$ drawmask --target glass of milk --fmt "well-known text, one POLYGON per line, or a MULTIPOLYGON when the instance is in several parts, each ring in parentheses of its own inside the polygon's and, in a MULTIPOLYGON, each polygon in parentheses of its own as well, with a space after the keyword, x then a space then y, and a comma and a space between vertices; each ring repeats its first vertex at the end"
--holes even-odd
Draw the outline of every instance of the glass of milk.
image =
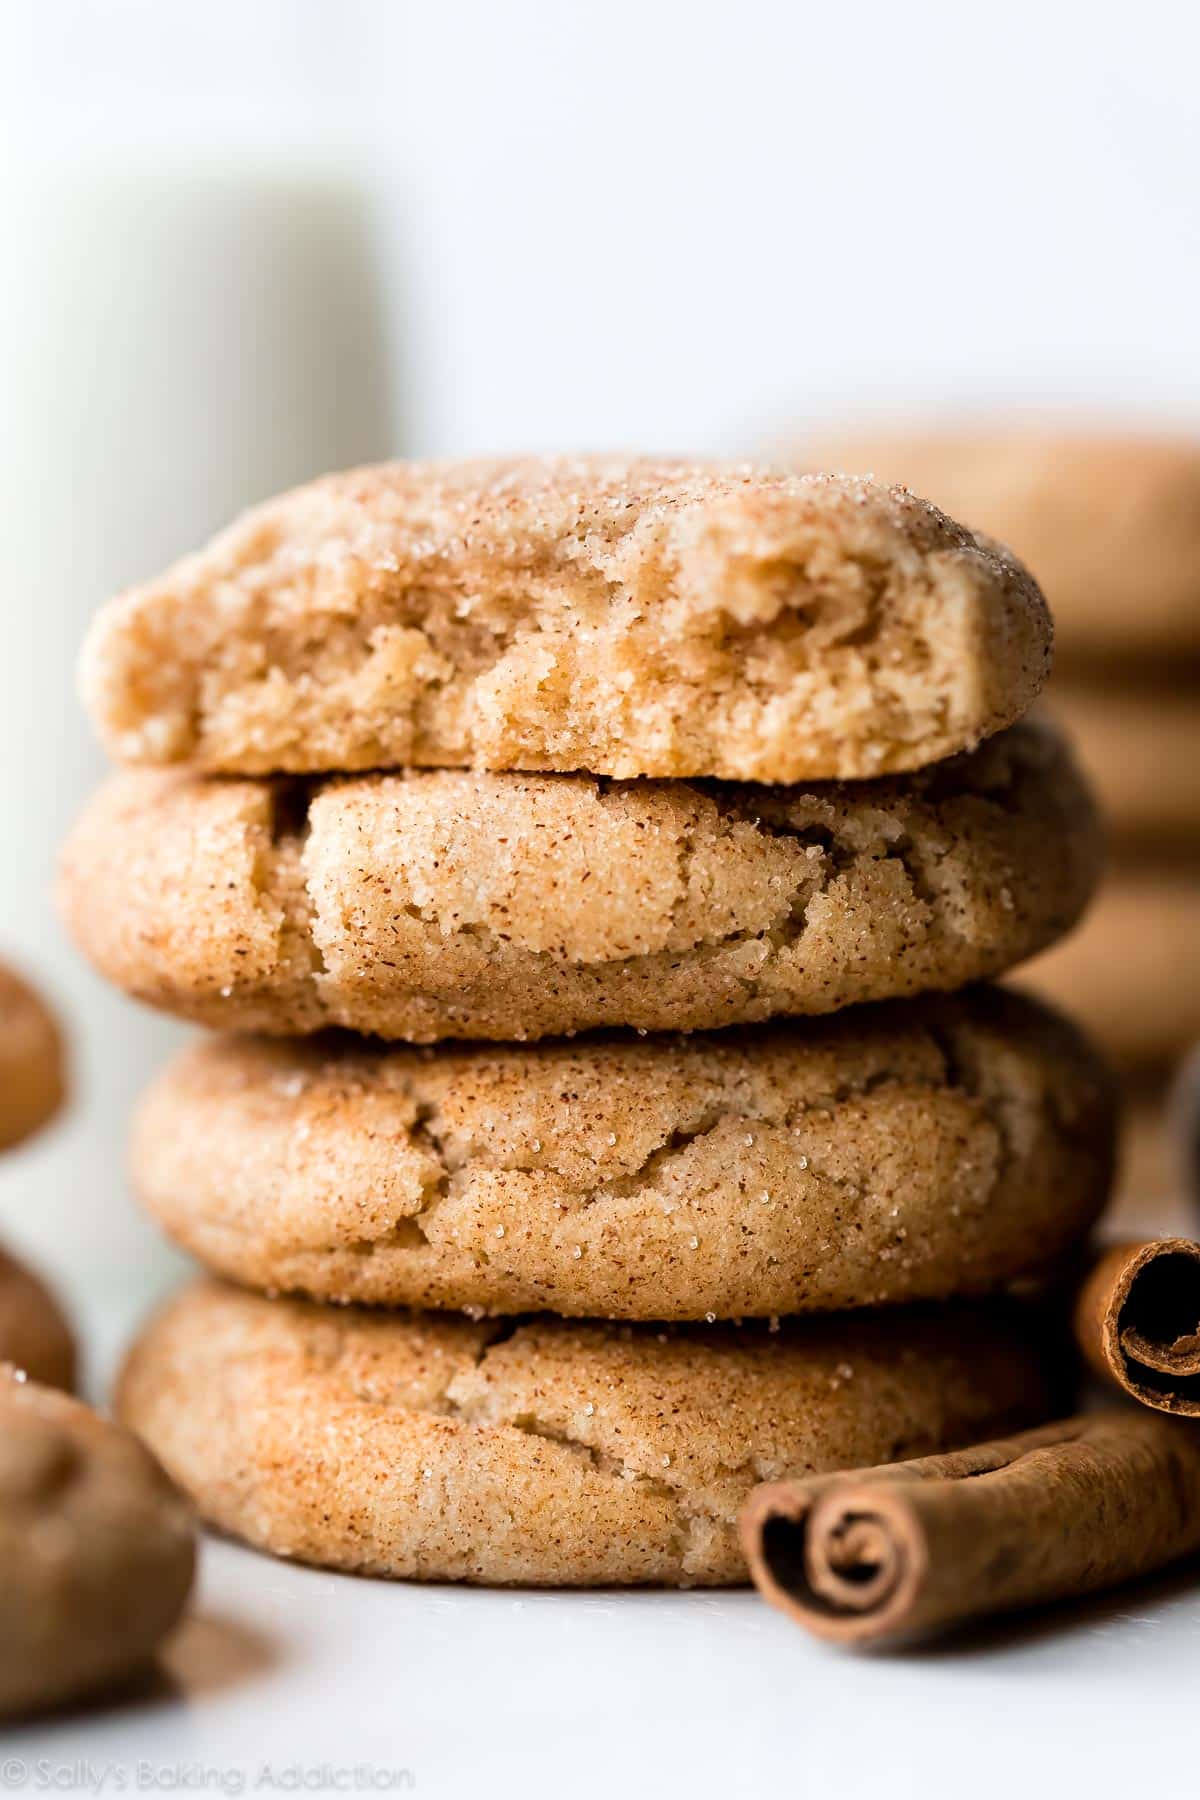
MULTIPOLYGON (((139 70, 137 42, 155 12, 132 1, 105 14, 105 55, 147 105, 114 90, 107 112, 88 81, 85 131, 45 127, 8 163, 0 194, 0 217, 13 278, 0 285, 0 384, 6 419, 0 443, 0 844, 0 948, 46 985, 62 1010, 74 1044, 77 1094, 68 1124, 0 1165, 0 1237, 28 1249, 79 1298, 158 1281, 168 1258, 125 1194, 124 1145, 131 1102, 183 1031, 121 999, 83 968, 53 919, 50 894, 57 845, 104 767, 73 693, 73 664, 90 612, 112 592, 155 573, 250 503, 327 469, 380 458, 399 448, 392 389, 392 345, 375 254, 372 195, 349 146, 321 124, 313 99, 324 39, 313 37, 299 69, 272 67, 271 112, 189 88, 175 109, 162 70, 139 70)), ((168 47, 204 70, 204 44, 168 47)), ((274 7, 257 16, 267 59, 274 7)), ((211 23, 219 33, 235 16, 218 5, 211 23)), ((46 94, 33 94, 44 122, 46 94)), ((180 21, 185 8, 157 12, 180 21)))

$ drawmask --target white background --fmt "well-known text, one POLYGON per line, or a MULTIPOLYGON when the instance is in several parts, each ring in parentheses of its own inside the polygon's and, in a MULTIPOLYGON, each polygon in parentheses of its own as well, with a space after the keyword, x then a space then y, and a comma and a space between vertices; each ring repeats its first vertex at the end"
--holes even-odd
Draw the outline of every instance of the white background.
POLYGON ((123 1282, 133 1265, 162 1268, 161 1251, 129 1209, 120 1172, 122 1122, 131 1099, 176 1033, 101 990, 64 945, 45 901, 55 847, 101 767, 71 695, 70 665, 87 616, 105 595, 197 541, 241 503, 328 463, 381 454, 604 446, 741 452, 846 411, 931 414, 983 407, 1058 409, 1200 425, 1198 174, 1200 11, 1188 4, 1008 4, 667 0, 254 0, 3 0, 0 99, 6 137, 0 367, 7 416, 0 484, 0 602, 6 627, 0 670, 0 940, 52 984, 77 1029, 80 1096, 72 1124, 4 1167, 0 1223, 81 1287, 123 1282), (41 296, 55 277, 35 196, 46 165, 80 181, 117 150, 145 177, 215 161, 232 174, 336 168, 365 211, 365 241, 299 281, 307 338, 256 360, 211 321, 226 248, 169 294, 121 288, 123 242, 136 242, 137 210, 95 227, 111 254, 76 248, 60 323, 41 296), (289 443, 280 394, 307 391, 325 334, 335 375, 358 305, 378 311, 377 412, 289 443), (231 365, 224 390, 213 372, 224 345, 231 365))
MULTIPOLYGON (((599 446, 740 451, 848 411, 928 415, 979 408, 1071 410, 1200 426, 1198 190, 1200 10, 1182 0, 1111 4, 657 0, 10 0, 0 6, 0 109, 5 127, 0 502, 0 943, 52 986, 75 1032, 80 1093, 71 1120, 0 1173, 0 1226, 44 1261, 92 1316, 123 1319, 168 1272, 164 1254, 128 1205, 120 1158, 126 1106, 177 1032, 105 992, 63 944, 46 899, 54 848, 101 766, 71 696, 70 662, 89 613, 115 586, 153 572, 245 500, 329 462, 363 455, 599 446), (176 238, 180 293, 121 286, 139 214, 95 215, 91 245, 57 278, 38 184, 49 167, 76 181, 116 150, 143 172, 217 159, 229 170, 332 168, 368 222, 354 251, 312 263, 259 358, 233 364, 235 337, 209 328, 258 234, 198 275, 176 238), (345 357, 357 306, 378 319, 376 397, 320 430, 290 423, 282 395, 307 389, 326 344, 345 357), (329 323, 302 352, 293 326, 300 317, 329 323)), ((1040 1794, 1083 1782, 1091 1792, 1190 1791, 1171 1730, 1191 1717, 1199 1620, 1190 1596, 1136 1595, 1056 1633, 909 1664, 856 1664, 806 1645, 747 1596, 568 1599, 387 1589, 284 1570, 225 1548, 210 1553, 206 1605, 173 1655, 185 1699, 23 1738, 31 1753, 190 1756, 365 1754, 414 1768, 421 1791, 662 1791, 672 1783, 750 1793, 1040 1794)))

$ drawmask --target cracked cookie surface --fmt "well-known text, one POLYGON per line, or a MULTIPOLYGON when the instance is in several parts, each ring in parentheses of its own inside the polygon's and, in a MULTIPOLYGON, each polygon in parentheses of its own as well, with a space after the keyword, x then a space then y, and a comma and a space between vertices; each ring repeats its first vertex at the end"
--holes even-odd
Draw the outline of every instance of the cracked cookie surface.
POLYGON ((189 764, 219 773, 312 772, 414 766, 580 771, 613 776, 708 777, 771 782, 872 776, 922 766, 959 751, 1021 716, 1049 667, 1050 619, 1038 586, 1015 559, 909 494, 846 478, 807 477, 752 467, 586 458, 391 465, 330 476, 251 511, 204 550, 101 610, 84 650, 81 691, 107 748, 118 761, 189 764))
POLYGON ((119 1385, 119 1414, 148 1441, 211 1523, 275 1554, 376 1575, 526 1585, 681 1584, 726 1585, 746 1579, 735 1523, 738 1508, 757 1481, 924 1454, 1045 1417, 1052 1403, 1026 1328, 982 1310, 787 1324, 782 1329, 606 1326, 542 1318, 505 1325, 427 1314, 380 1314, 258 1297, 207 1280, 188 1289, 150 1322, 131 1352, 119 1385))
POLYGON ((64 1057, 60 1032, 50 1012, 38 994, 15 972, 0 962, 0 1150, 14 1146, 47 1123, 58 1110, 64 1095, 64 1057))
POLYGON ((73 1335, 58 1301, 41 1279, 19 1261, 0 1249, 0 1364, 11 1365, 39 1383, 68 1390, 73 1387, 76 1369, 76 1354, 73 1335))
POLYGON ((984 1293, 1046 1269, 1089 1229, 1108 1192, 1112 1147, 1113 1098, 1100 1063, 1067 1023, 1003 989, 977 989, 954 997, 863 1009, 811 1024, 687 1037, 586 1039, 515 1048, 393 1049, 335 1036, 290 1043, 232 1038, 198 1043, 162 1075, 140 1104, 132 1138, 132 1172, 141 1198, 173 1237, 209 1267, 246 1285, 337 1301, 643 1319, 767 1316, 984 1293))
POLYGON ((383 775, 302 784, 127 771, 102 787, 67 843, 60 892, 69 929, 101 973, 139 998, 209 1026, 286 1035, 332 1026, 419 1042, 448 1037, 522 1040, 604 1026, 691 1030, 836 1009, 857 1002, 955 987, 1001 972, 1059 937, 1077 918, 1095 882, 1101 855, 1089 796, 1060 738, 1043 726, 1023 723, 963 757, 910 776, 808 789, 447 772, 383 775))
POLYGON ((9 1718, 73 1701, 116 1684, 139 1669, 180 1616, 191 1587, 195 1559, 193 1511, 141 1442, 78 1402, 0 1368, 0 1679, 0 1715, 9 1718))

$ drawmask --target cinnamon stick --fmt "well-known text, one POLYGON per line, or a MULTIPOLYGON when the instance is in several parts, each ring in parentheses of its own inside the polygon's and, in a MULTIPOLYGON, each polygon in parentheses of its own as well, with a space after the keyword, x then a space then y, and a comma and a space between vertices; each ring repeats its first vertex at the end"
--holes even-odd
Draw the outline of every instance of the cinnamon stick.
POLYGON ((1118 1244, 1100 1253, 1079 1288, 1072 1315, 1076 1341, 1093 1370, 1150 1408, 1200 1418, 1200 1244, 1184 1238, 1165 1238, 1143 1242, 1118 1244))
POLYGON ((766 1599, 821 1638, 864 1647, 925 1637, 986 1616, 1101 1590, 1161 1568, 1200 1549, 1200 1428, 1133 1408, 1077 1416, 1020 1435, 953 1453, 856 1472, 768 1484, 754 1490, 741 1516, 742 1540, 755 1584, 766 1599))

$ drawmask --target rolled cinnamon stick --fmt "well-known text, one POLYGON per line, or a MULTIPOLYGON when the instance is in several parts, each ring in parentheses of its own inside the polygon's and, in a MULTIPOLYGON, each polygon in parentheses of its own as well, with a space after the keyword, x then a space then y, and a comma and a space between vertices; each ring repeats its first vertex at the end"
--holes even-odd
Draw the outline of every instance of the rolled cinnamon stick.
POLYGON ((1165 1238, 1143 1242, 1118 1244, 1101 1252, 1078 1288, 1072 1320, 1077 1343, 1094 1371, 1150 1408, 1200 1418, 1200 1244, 1184 1238, 1165 1238))
POLYGON ((741 1514, 742 1540, 755 1584, 765 1598, 821 1638, 858 1646, 883 1645, 928 1636, 989 1615, 1097 1591, 1149 1573, 1200 1549, 1200 1429, 1133 1408, 1078 1416, 1019 1435, 954 1453, 850 1473, 769 1484, 756 1488, 741 1514))

